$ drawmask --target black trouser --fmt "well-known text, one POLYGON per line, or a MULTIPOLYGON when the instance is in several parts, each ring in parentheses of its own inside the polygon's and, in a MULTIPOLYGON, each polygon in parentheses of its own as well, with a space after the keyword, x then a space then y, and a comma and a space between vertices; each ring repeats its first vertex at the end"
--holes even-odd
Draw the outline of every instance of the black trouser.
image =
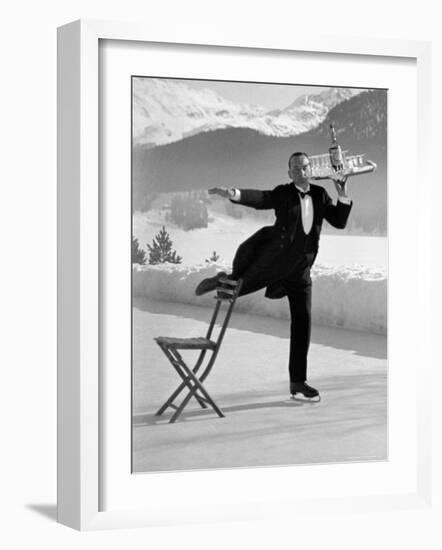
POLYGON ((284 285, 287 290, 287 294, 289 302, 291 318, 290 337, 289 374, 290 378, 290 382, 301 382, 307 380, 307 357, 310 343, 311 331, 311 308, 312 288, 311 284, 302 284, 289 281, 284 281, 284 285))
MULTIPOLYGON (((309 349, 311 334, 311 313, 312 287, 311 283, 301 279, 296 281, 290 280, 285 280, 281 281, 287 293, 289 303, 291 320, 290 331, 290 343, 289 370, 290 382, 299 382, 307 380, 307 357, 309 349)), ((249 280, 245 276, 244 285, 239 295, 248 294, 266 285, 255 278, 253 286, 249 284, 249 280)))

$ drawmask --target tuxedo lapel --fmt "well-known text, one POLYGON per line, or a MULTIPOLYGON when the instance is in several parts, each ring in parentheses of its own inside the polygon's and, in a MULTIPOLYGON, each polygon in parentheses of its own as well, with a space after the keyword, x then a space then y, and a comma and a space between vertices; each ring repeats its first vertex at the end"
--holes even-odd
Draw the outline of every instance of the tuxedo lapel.
POLYGON ((287 212, 288 228, 290 237, 292 242, 299 222, 301 218, 301 208, 299 195, 293 183, 288 187, 287 206, 287 212))
POLYGON ((319 193, 318 192, 319 189, 316 187, 311 185, 310 189, 311 191, 312 202, 313 208, 313 224, 315 224, 318 219, 319 219, 321 210, 321 198, 319 193))

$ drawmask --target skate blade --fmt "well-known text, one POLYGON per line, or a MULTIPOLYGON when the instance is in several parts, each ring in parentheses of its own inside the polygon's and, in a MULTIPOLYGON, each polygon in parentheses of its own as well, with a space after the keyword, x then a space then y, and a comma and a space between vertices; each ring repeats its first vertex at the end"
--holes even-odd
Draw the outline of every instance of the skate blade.
POLYGON ((318 403, 322 400, 320 395, 314 397, 310 397, 310 398, 305 396, 301 393, 294 393, 296 394, 291 394, 290 399, 296 401, 300 402, 313 403, 318 403))

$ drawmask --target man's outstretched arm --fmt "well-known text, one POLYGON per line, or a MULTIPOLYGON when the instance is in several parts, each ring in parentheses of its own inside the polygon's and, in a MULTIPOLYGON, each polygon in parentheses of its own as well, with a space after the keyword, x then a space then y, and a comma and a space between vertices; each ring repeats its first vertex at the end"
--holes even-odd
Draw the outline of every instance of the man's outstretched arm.
POLYGON ((236 189, 234 188, 213 188, 208 190, 209 194, 215 194, 224 198, 227 198, 236 203, 258 209, 270 209, 275 208, 276 202, 277 188, 270 190, 236 189))

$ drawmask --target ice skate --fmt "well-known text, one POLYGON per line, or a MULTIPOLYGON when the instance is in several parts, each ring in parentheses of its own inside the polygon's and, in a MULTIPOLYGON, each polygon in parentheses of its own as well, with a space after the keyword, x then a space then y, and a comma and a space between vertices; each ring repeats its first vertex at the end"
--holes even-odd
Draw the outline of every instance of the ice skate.
POLYGON ((311 402, 319 402, 321 398, 319 392, 314 388, 310 386, 304 382, 291 382, 290 385, 290 389, 291 399, 304 401, 311 402))

